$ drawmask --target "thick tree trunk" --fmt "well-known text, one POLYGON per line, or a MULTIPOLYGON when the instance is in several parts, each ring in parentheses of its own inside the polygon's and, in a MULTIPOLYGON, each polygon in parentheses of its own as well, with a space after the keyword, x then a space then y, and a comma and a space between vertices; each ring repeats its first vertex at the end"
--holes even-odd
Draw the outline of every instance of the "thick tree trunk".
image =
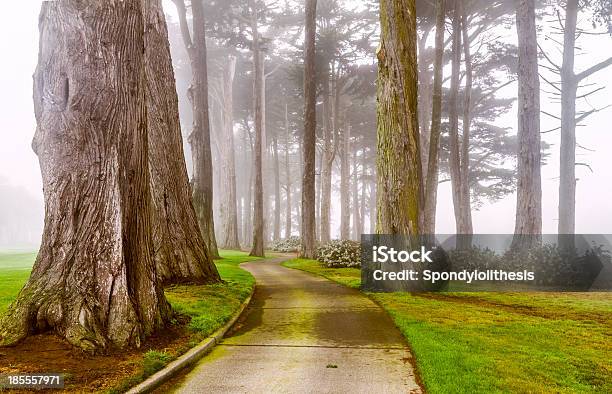
POLYGON ((469 166, 470 160, 469 156, 470 148, 471 105, 472 83, 472 64, 470 50, 470 45, 465 8, 462 5, 461 9, 463 46, 465 69, 465 77, 466 81, 464 91, 463 116, 462 124, 463 124, 461 148, 460 173, 460 204, 460 208, 461 221, 463 225, 462 233, 467 234, 472 234, 473 230, 471 210, 471 200, 469 180, 469 166))
POLYGON ((252 241, 253 230, 252 226, 253 210, 253 196, 254 174, 254 170, 251 164, 254 163, 254 151, 253 144, 250 140, 250 134, 247 130, 244 137, 244 149, 246 162, 249 163, 248 168, 249 168, 248 173, 249 173, 248 182, 245 186, 245 198, 243 215, 244 219, 243 238, 244 245, 250 245, 252 241), (247 153, 250 147, 250 154, 247 153))
POLYGON ((432 101, 432 113, 428 155, 429 155, 426 180, 425 201, 424 224, 423 232, 426 234, 435 234, 435 228, 439 167, 439 153, 440 137, 442 93, 443 68, 445 17, 445 0, 436 0, 436 28, 435 45, 434 68, 433 94, 432 101))
POLYGON ((350 192, 349 188, 350 174, 350 165, 349 161, 350 155, 350 138, 351 126, 348 121, 341 135, 342 139, 341 147, 340 180, 341 215, 340 232, 340 239, 347 240, 350 236, 350 192))
POLYGON ((304 156, 304 165, 302 185, 301 234, 302 243, 300 255, 304 258, 316 258, 315 186, 316 115, 316 92, 315 57, 316 21, 317 0, 306 0, 305 9, 305 41, 304 62, 305 66, 304 73, 304 95, 305 99, 304 112, 304 140, 303 144, 304 156))
POLYGON ((450 148, 449 165, 451 180, 453 203, 456 225, 456 234, 462 234, 464 229, 461 212, 462 211, 461 200, 461 176, 458 128, 458 97, 460 68, 461 50, 461 13, 460 6, 461 0, 454 0, 454 8, 452 26, 452 66, 449 105, 449 144, 450 148))
POLYGON ((215 235, 213 209, 213 178, 208 97, 208 84, 207 55, 204 12, 202 3, 198 1, 192 2, 191 7, 193 19, 191 33, 188 25, 184 0, 171 0, 176 4, 180 27, 184 43, 189 56, 193 79, 190 89, 190 99, 192 104, 193 120, 193 130, 189 138, 192 151, 193 167, 192 189, 193 193, 193 202, 202 234, 210 253, 213 258, 219 257, 215 235))
POLYGON ((164 284, 187 283, 207 283, 220 280, 199 229, 197 219, 193 205, 184 156, 178 109, 178 101, 170 53, 166 23, 160 0, 146 0, 144 4, 146 73, 149 157, 151 185, 153 200, 153 237, 158 277, 164 284))
POLYGON ((576 138, 575 134, 576 122, 576 100, 578 81, 574 72, 574 60, 578 6, 578 0, 566 0, 563 54, 563 60, 561 70, 561 128, 560 151, 560 182, 559 187, 558 234, 575 234, 575 196, 576 192, 575 157, 576 138))
POLYGON ((32 146, 39 157, 45 196, 45 224, 41 247, 29 280, 0 322, 0 344, 10 345, 35 332, 53 330, 75 346, 91 352, 114 347, 139 346, 144 338, 169 320, 171 311, 158 282, 153 252, 147 125, 144 23, 142 1, 128 0, 121 2, 91 1, 67 1, 43 3, 39 20, 40 32, 40 48, 38 65, 34 77, 34 104, 37 127, 32 146))
POLYGON ((286 176, 285 183, 286 188, 285 223, 285 239, 290 238, 292 233, 292 197, 291 199, 292 188, 290 160, 290 134, 289 125, 288 110, 288 106, 289 105, 285 104, 285 172, 286 176))
POLYGON ((236 188, 236 176, 234 134, 233 105, 233 89, 236 61, 235 56, 229 56, 227 64, 223 71, 223 117, 224 157, 226 173, 222 182, 226 184, 227 194, 224 203, 227 208, 224 217, 224 226, 223 237, 221 245, 227 249, 240 249, 240 245, 238 231, 238 218, 236 188))
POLYGON ((263 64, 263 57, 260 50, 257 16, 257 12, 253 1, 251 1, 251 26, 253 35, 254 97, 255 131, 254 158, 254 195, 253 218, 253 242, 250 254, 252 256, 264 257, 264 222, 263 170, 262 153, 263 145, 263 113, 262 109, 263 101, 263 64))
POLYGON ((527 247, 532 245, 527 241, 540 239, 532 235, 541 235, 542 229, 541 153, 540 122, 540 91, 538 69, 538 56, 535 9, 535 0, 519 0, 516 11, 516 21, 519 53, 518 61, 518 178, 515 235, 531 234, 530 237, 515 237, 514 247, 527 247))
POLYGON ((377 233, 390 234, 420 234, 421 220, 420 210, 423 204, 422 178, 420 158, 419 133, 417 114, 417 96, 416 13, 414 0, 381 0, 380 5, 381 33, 381 42, 377 53, 378 59, 377 121, 378 151, 377 157, 378 203, 377 233))

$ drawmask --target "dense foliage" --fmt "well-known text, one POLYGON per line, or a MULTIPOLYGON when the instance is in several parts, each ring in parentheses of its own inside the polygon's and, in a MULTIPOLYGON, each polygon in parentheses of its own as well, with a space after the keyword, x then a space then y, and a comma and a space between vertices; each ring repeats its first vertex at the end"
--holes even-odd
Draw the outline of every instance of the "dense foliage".
POLYGON ((360 257, 361 251, 359 242, 347 240, 334 240, 319 247, 317 251, 318 260, 330 268, 353 267, 361 267, 360 257))

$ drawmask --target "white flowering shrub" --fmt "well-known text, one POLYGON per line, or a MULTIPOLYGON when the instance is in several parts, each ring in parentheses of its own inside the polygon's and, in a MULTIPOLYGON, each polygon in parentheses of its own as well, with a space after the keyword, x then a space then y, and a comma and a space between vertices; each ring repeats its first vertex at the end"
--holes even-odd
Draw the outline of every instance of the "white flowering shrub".
POLYGON ((272 243, 271 247, 273 251, 282 252, 284 253, 297 252, 300 250, 301 244, 301 238, 297 236, 293 236, 287 239, 276 240, 272 243))
POLYGON ((318 260, 326 265, 327 267, 332 268, 352 267, 359 268, 361 265, 361 256, 360 243, 355 241, 345 240, 334 240, 321 246, 317 249, 318 260))

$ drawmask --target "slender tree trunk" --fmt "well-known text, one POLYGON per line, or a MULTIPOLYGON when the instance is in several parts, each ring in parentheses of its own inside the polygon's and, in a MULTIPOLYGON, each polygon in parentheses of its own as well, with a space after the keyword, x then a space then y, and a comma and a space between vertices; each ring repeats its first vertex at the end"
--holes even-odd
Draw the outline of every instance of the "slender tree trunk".
POLYGON ((530 234, 529 237, 515 237, 513 244, 517 247, 528 247, 533 245, 529 241, 537 241, 541 238, 532 235, 541 235, 542 229, 541 153, 540 122, 540 92, 538 68, 538 56, 535 9, 535 0, 519 0, 516 11, 516 21, 519 51, 518 65, 518 178, 515 235, 530 234))
POLYGON ((460 210, 461 220, 463 227, 462 233, 467 234, 472 234, 473 230, 471 210, 471 201, 469 179, 469 166, 470 160, 469 156, 470 148, 471 103, 472 85, 472 64, 470 50, 470 45, 465 7, 461 6, 463 48, 464 52, 465 74, 466 81, 464 91, 463 116, 463 124, 461 148, 461 158, 460 163, 461 167, 460 174, 461 209, 460 210))
POLYGON ((381 0, 380 5, 381 33, 381 41, 377 55, 378 61, 377 121, 378 151, 377 157, 378 203, 377 233, 394 234, 420 234, 421 218, 420 210, 423 204, 422 175, 420 159, 419 132, 417 114, 417 96, 416 13, 414 0, 381 0))
POLYGON ((302 223, 301 234, 302 242, 300 256, 306 258, 316 258, 315 183, 316 115, 316 92, 315 57, 316 21, 317 0, 306 0, 305 9, 305 45, 304 62, 305 66, 304 75, 304 95, 305 99, 304 112, 304 140, 303 145, 304 153, 304 164, 302 188, 302 223))
POLYGON ((254 183, 253 246, 249 255, 254 256, 264 257, 264 222, 263 181, 262 175, 263 167, 262 157, 263 155, 263 113, 262 109, 263 101, 263 88, 262 84, 263 80, 263 57, 260 51, 258 27, 257 24, 257 12, 253 1, 251 1, 252 25, 253 38, 254 90, 255 135, 254 154, 254 173, 255 171, 254 183))
POLYGON ((274 230, 273 239, 278 241, 281 237, 281 203, 280 180, 279 153, 278 148, 278 143, 276 135, 274 134, 272 144, 273 151, 274 169, 274 190, 275 194, 274 199, 274 230))
POLYGON ((352 222, 353 226, 352 225, 353 230, 352 239, 357 241, 360 237, 361 219, 360 213, 359 194, 359 167, 357 154, 357 150, 355 149, 352 155, 352 163, 353 167, 351 179, 351 189, 353 218, 352 222))
POLYGON ((445 0, 436 0, 436 27, 435 46, 434 69, 433 94, 432 101, 432 114, 429 147, 429 155, 426 182, 425 201, 424 224, 423 232, 430 235, 435 234, 435 228, 439 167, 439 157, 442 93, 443 68, 445 17, 445 0))
POLYGON ((358 232, 357 236, 357 240, 361 240, 361 234, 364 234, 365 221, 366 199, 366 159, 365 154, 366 152, 364 148, 361 164, 361 184, 359 214, 360 219, 358 232))
POLYGON ((376 187, 375 174, 373 174, 372 181, 370 182, 369 205, 368 210, 369 208, 369 234, 375 234, 376 218, 376 187))
POLYGON ((288 106, 289 105, 285 104, 285 171, 286 177, 285 181, 286 187, 286 208, 285 212, 286 216, 285 231, 285 239, 291 238, 292 228, 292 205, 291 198, 292 188, 290 160, 289 156, 290 154, 290 134, 289 125, 288 110, 288 106))
POLYGON ((227 208, 224 219, 224 236, 222 244, 225 249, 240 249, 238 230, 238 218, 236 188, 236 177, 234 135, 233 104, 233 89, 236 61, 235 56, 229 56, 227 65, 223 70, 223 132, 224 142, 226 175, 223 182, 227 182, 227 194, 225 204, 227 208))
POLYGON ((44 188, 45 206, 45 222, 42 243, 29 280, 0 321, 0 345, 11 345, 36 332, 53 330, 73 345, 90 352, 116 347, 139 346, 147 335, 164 326, 172 313, 158 281, 153 252, 148 146, 146 64, 143 11, 143 1, 127 0, 122 2, 93 1, 85 3, 76 1, 44 2, 39 16, 40 46, 38 64, 34 76, 34 105, 37 127, 32 146, 39 158, 44 188))
POLYGON ((253 211, 253 196, 254 174, 255 172, 251 164, 254 163, 254 151, 253 144, 250 140, 250 134, 247 130, 245 133, 244 142, 245 159, 248 164, 249 162, 248 169, 249 175, 248 182, 245 186, 245 199, 243 215, 244 219, 244 235, 243 237, 244 245, 250 245, 252 242, 253 229, 252 225, 253 211), (247 154, 247 150, 250 146, 250 154, 247 154))
POLYGON ((199 229, 196 215, 192 202, 191 190, 185 163, 178 109, 178 101, 170 53, 166 23, 160 0, 146 0, 144 5, 145 19, 145 42, 147 102, 149 158, 153 208, 153 240, 155 248, 155 258, 158 275, 163 284, 188 283, 207 283, 220 280, 199 229))
POLYGON ((575 160, 575 154, 576 138, 575 134, 576 122, 576 100, 578 81, 574 72, 574 60, 578 6, 578 0, 567 0, 564 31, 563 60, 561 70, 561 129, 560 152, 560 178, 559 193, 558 234, 575 234, 575 195, 576 191, 575 160))
POLYGON ((327 70, 324 79, 322 92, 324 113, 323 116, 323 150, 321 160, 321 179, 320 183, 321 187, 320 216, 320 235, 321 243, 328 243, 330 239, 331 194, 332 184, 332 168, 335 155, 333 131, 333 126, 331 121, 332 115, 332 105, 329 86, 330 85, 329 70, 327 70))
POLYGON ((422 168, 423 174, 426 174, 428 169, 428 158, 430 135, 430 129, 429 128, 431 120, 432 100, 432 73, 429 71, 430 59, 426 54, 426 44, 432 27, 427 27, 427 29, 418 40, 418 80, 419 100, 418 104, 420 133, 421 153, 422 168))
POLYGON ((350 153, 350 137, 351 127, 350 123, 347 123, 341 135, 342 137, 341 151, 340 176, 341 219, 340 230, 340 239, 347 240, 350 236, 350 192, 349 188, 350 174, 350 165, 349 161, 350 153))
POLYGON ((461 13, 460 6, 461 0, 454 0, 454 8, 452 26, 452 66, 449 105, 449 142, 450 147, 449 164, 452 188, 453 205, 455 214, 456 228, 457 234, 462 234, 464 229, 461 212, 461 176, 458 128, 458 97, 461 50, 461 13))
POLYGON ((184 0, 173 0, 177 8, 180 27, 184 43, 189 56, 193 79, 189 94, 192 105, 193 118, 194 124, 189 140, 192 149, 193 167, 193 177, 192 181, 193 201, 201 231, 212 258, 219 257, 215 235, 213 209, 213 180, 209 114, 207 56, 204 12, 202 3, 198 1, 192 2, 191 6, 192 14, 192 34, 190 31, 187 20, 184 0))

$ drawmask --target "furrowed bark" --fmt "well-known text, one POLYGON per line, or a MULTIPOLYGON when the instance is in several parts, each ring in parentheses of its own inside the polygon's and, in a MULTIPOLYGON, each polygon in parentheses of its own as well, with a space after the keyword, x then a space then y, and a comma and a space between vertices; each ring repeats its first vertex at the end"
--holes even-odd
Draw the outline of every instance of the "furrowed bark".
POLYGON ((304 258, 316 258, 316 221, 315 216, 316 212, 315 205, 315 155, 316 133, 316 91, 315 58, 316 20, 317 0, 306 0, 305 9, 305 16, 304 87, 305 106, 304 111, 304 135, 303 148, 304 162, 302 186, 301 233, 302 244, 300 254, 304 258))
POLYGON ((163 284, 190 283, 209 283, 219 281, 220 279, 201 234, 193 205, 184 156, 178 109, 178 101, 170 53, 166 23, 160 0, 144 0, 146 77, 147 110, 149 137, 149 158, 151 185, 153 200, 153 237, 158 275, 163 284))
POLYGON ((541 149, 540 124, 540 91, 538 69, 538 56, 535 9, 535 0, 519 0, 516 11, 516 21, 519 53, 518 60, 518 177, 516 216, 513 247, 527 247, 532 246, 532 241, 539 241, 542 230, 541 149), (529 237, 520 237, 527 233, 529 237))
POLYGON ((118 2, 92 1, 85 3, 67 0, 43 3, 39 20, 40 36, 39 62, 34 75, 34 104, 37 127, 32 146, 39 158, 44 188, 45 204, 45 222, 42 243, 29 280, 0 322, 1 345, 13 345, 31 333, 53 330, 73 345, 89 352, 102 351, 111 347, 139 346, 145 337, 168 322, 171 312, 158 281, 153 253, 149 167, 143 2, 136 0, 118 2))
POLYGON ((416 14, 414 0, 380 0, 381 42, 377 53, 378 61, 377 122, 378 153, 377 157, 378 201, 377 233, 415 235, 421 233, 420 212, 423 202, 422 181, 417 113, 417 95, 416 14))

